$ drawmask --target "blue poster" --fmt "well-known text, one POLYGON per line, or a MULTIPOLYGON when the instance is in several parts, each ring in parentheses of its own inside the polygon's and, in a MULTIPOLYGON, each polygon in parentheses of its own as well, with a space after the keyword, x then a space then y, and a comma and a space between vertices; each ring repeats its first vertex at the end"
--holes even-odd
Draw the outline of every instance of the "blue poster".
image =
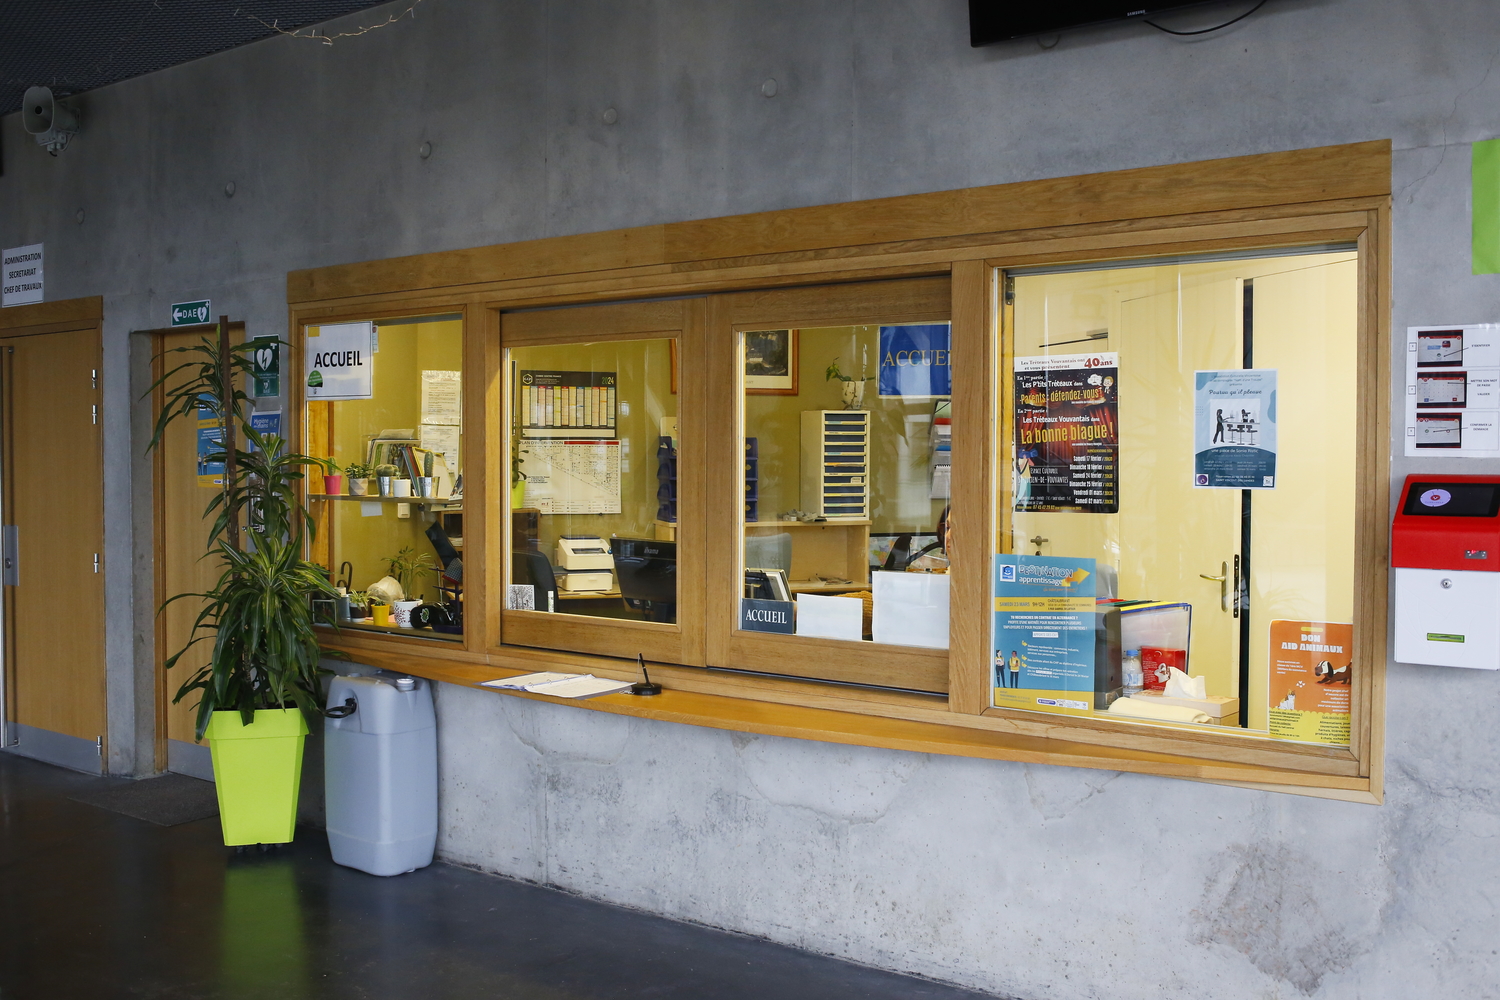
POLYGON ((1234 369, 1196 372, 1194 448, 1194 486, 1198 488, 1275 489, 1277 446, 1277 369, 1234 369))
MULTIPOLYGON (((251 414, 250 421, 250 426, 263 437, 280 436, 281 424, 281 413, 278 409, 273 411, 259 411, 251 414)), ((246 449, 253 452, 255 448, 253 441, 246 441, 246 449)))
POLYGON ((993 687, 995 707, 1087 714, 1093 709, 1095 638, 1095 559, 999 554, 994 561, 993 687))
POLYGON ((210 405, 205 405, 206 397, 200 397, 200 403, 197 409, 196 432, 196 478, 200 487, 222 487, 224 474, 222 435, 216 409, 210 405), (209 461, 209 456, 216 453, 220 455, 220 461, 209 461))
POLYGON ((879 327, 880 355, 878 387, 880 396, 930 397, 951 395, 950 360, 951 325, 947 323, 920 325, 884 326, 879 327))

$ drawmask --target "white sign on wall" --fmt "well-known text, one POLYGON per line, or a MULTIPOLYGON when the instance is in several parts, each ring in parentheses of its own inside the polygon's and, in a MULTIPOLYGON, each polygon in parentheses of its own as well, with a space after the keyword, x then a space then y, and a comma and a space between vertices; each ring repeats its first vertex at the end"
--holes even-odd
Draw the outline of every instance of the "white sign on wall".
POLYGON ((3 250, 3 291, 0 295, 0 308, 42 302, 44 298, 44 244, 39 243, 31 245, 3 250))
POLYGON ((1405 397, 1405 454, 1410 457, 1500 457, 1500 324, 1455 325, 1408 327, 1405 397))
POLYGON ((373 395, 373 355, 372 348, 373 324, 368 322, 308 327, 304 353, 304 370, 307 399, 332 400, 370 399, 373 395))

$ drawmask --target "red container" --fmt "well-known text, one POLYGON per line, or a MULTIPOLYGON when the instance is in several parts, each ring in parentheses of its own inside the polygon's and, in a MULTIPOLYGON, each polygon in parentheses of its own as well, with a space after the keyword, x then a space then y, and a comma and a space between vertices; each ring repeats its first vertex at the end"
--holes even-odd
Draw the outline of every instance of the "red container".
POLYGON ((1140 653, 1145 690, 1156 691, 1164 691, 1169 675, 1169 668, 1185 670, 1187 650, 1145 646, 1141 646, 1140 653))

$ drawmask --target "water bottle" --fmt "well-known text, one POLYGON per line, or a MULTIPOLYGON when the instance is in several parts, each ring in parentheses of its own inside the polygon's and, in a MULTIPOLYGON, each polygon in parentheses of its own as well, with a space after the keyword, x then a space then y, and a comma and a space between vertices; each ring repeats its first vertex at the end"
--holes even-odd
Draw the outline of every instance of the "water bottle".
POLYGON ((1124 650, 1122 662, 1123 692, 1126 697, 1138 694, 1144 689, 1144 679, 1140 653, 1138 649, 1124 650))

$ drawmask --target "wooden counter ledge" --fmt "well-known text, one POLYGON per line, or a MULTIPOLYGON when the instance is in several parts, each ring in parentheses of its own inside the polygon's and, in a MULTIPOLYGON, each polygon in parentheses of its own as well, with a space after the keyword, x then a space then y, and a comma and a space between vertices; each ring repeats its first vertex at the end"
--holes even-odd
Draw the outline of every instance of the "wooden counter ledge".
MULTIPOLYGON (((653 677, 666 688, 660 696, 644 697, 622 694, 575 700, 480 686, 482 682, 542 670, 555 670, 626 679, 635 675, 627 662, 538 650, 517 650, 506 665, 434 657, 408 645, 404 653, 384 644, 379 650, 341 636, 337 642, 325 641, 325 648, 348 657, 349 662, 399 672, 508 697, 530 698, 575 708, 725 730, 926 753, 1152 774, 1268 788, 1374 803, 1369 778, 1283 769, 1250 763, 1206 760, 1187 756, 1142 751, 984 729, 962 724, 892 718, 849 711, 687 690, 673 685, 691 675, 718 676, 702 669, 652 664, 653 677)), ((942 698, 911 695, 913 699, 945 704, 942 698)))

